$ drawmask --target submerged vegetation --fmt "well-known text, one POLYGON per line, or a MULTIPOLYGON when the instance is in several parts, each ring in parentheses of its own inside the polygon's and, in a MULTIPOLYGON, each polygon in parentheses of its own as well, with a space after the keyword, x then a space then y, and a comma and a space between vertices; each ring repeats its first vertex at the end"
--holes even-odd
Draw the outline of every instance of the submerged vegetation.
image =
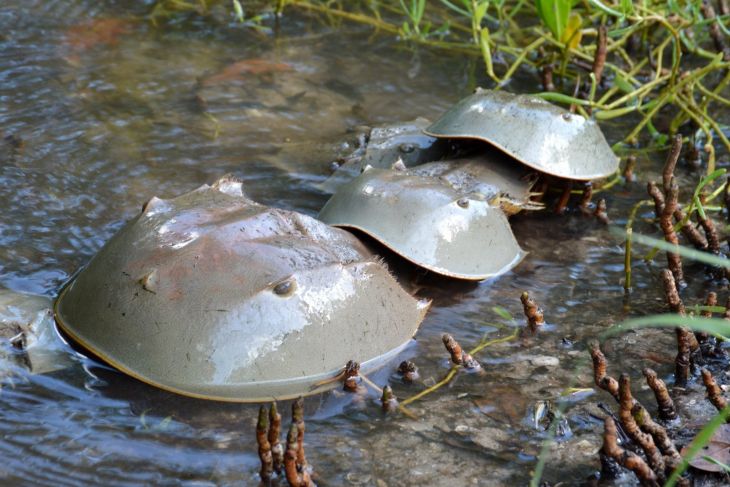
POLYGON ((469 53, 480 57, 487 77, 499 87, 506 87, 518 73, 533 72, 537 92, 545 99, 570 105, 572 109, 601 120, 626 118, 629 129, 615 149, 634 144, 646 132, 657 146, 665 145, 667 137, 682 130, 706 155, 709 172, 715 168, 717 142, 730 152, 730 141, 716 115, 730 105, 730 101, 725 92, 730 80, 730 56, 727 2, 721 2, 717 13, 708 1, 625 1, 605 2, 598 0, 573 1, 517 0, 408 0, 350 1, 282 0, 266 2, 159 0, 150 14, 156 20, 185 11, 205 15, 217 8, 229 9, 232 20, 260 28, 270 19, 294 9, 312 13, 329 22, 350 21, 372 26, 376 31, 397 36, 402 41, 460 53, 469 53))

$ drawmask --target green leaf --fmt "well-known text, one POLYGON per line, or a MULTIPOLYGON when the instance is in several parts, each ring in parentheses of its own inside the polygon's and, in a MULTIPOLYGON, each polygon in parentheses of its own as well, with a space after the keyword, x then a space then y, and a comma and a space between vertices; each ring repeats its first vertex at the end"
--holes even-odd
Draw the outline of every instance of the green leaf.
POLYGON ((570 15, 572 4, 571 0, 535 0, 535 5, 539 16, 541 20, 550 31, 556 40, 561 40, 570 15))
MULTIPOLYGON (((677 253, 684 257, 713 266, 724 268, 730 268, 730 260, 723 258, 707 252, 703 252, 695 249, 682 246, 677 246, 667 243, 666 241, 643 235, 634 233, 632 236, 632 243, 644 245, 652 247, 656 247, 663 250, 677 253)), ((625 237, 625 229, 618 227, 612 227, 609 232, 620 238, 625 237)))
POLYGON ((623 14, 617 11, 610 8, 604 4, 599 0, 588 0, 588 3, 595 7, 606 14, 619 18, 623 18, 623 14))
POLYGON ((720 318, 707 318, 691 316, 684 316, 676 314, 657 314, 626 320, 606 330, 601 336, 602 339, 622 333, 629 330, 644 328, 665 328, 686 327, 694 331, 702 331, 717 336, 730 337, 730 321, 720 318))
POLYGON ((489 6, 489 1, 485 1, 477 4, 474 14, 475 22, 480 25, 486 13, 489 6))
POLYGON ((492 311, 496 313, 497 315, 506 320, 513 320, 513 317, 509 311, 504 308, 500 306, 494 306, 493 308, 492 306, 492 311))
POLYGON ((239 0, 232 0, 235 13, 237 18, 239 22, 243 23, 244 21, 244 12, 239 0))

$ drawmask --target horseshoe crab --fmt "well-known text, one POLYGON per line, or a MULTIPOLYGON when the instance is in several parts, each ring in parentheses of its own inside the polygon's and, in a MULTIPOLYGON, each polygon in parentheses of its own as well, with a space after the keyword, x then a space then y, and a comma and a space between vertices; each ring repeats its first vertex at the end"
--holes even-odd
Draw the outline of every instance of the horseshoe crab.
POLYGON ((177 393, 198 398, 243 402, 292 397, 321 391, 334 385, 322 384, 351 359, 361 362, 364 369, 373 368, 410 341, 430 304, 413 298, 397 283, 380 261, 352 235, 299 213, 270 208, 246 198, 237 180, 226 177, 170 200, 152 198, 137 217, 124 226, 62 290, 54 306, 55 320, 62 332, 107 363, 146 383, 177 393))
POLYGON ((611 149, 597 124, 593 121, 572 113, 539 98, 528 95, 517 95, 502 91, 495 91, 478 88, 475 93, 463 99, 447 111, 424 131, 428 135, 439 138, 460 139, 477 139, 488 143, 533 169, 561 178, 584 181, 606 177, 618 171, 618 159, 611 149))
POLYGON ((321 185, 320 189, 333 194, 341 185, 349 181, 361 173, 363 169, 368 166, 385 169, 391 167, 395 161, 400 160, 408 167, 438 160, 443 158, 447 155, 449 148, 448 141, 425 135, 422 131, 432 123, 425 118, 419 117, 411 121, 387 124, 371 128, 368 132, 364 133, 358 149, 342 160, 342 164, 337 168, 336 172, 321 185))
POLYGON ((408 169, 400 161, 391 169, 366 168, 362 174, 341 188, 325 205, 318 216, 321 220, 332 225, 362 231, 408 260, 435 273, 451 277, 469 280, 481 280, 498 275, 514 267, 525 255, 516 241, 502 206, 510 213, 528 205, 529 192, 532 182, 524 178, 525 172, 520 168, 507 165, 502 161, 480 157, 476 158, 428 163, 408 169))

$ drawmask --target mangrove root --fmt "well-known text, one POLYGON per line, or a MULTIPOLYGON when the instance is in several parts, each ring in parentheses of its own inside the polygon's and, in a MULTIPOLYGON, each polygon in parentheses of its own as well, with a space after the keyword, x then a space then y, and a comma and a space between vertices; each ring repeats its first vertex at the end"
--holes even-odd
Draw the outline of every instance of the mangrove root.
POLYGON ((270 407, 269 412, 269 425, 268 440, 271 446, 271 450, 273 465, 273 469, 277 474, 281 474, 283 470, 284 449, 280 441, 281 416, 278 412, 276 402, 273 402, 270 407))
POLYGON ((657 376, 656 372, 649 368, 644 368, 643 373, 646 379, 647 383, 654 393, 658 406, 659 418, 666 421, 673 420, 677 418, 676 410, 665 383, 657 376))
POLYGON ((260 475, 261 479, 264 484, 269 484, 271 480, 273 471, 273 463, 271 445, 268 438, 269 428, 269 423, 267 411, 265 406, 260 406, 256 430, 256 435, 258 447, 258 454, 260 459, 261 465, 260 475))
POLYGON ((298 452, 298 430, 297 425, 293 423, 290 428, 287 437, 287 447, 284 458, 286 479, 291 487, 308 487, 312 484, 309 474, 304 466, 297 464, 298 452))
POLYGON ((715 408, 719 411, 723 409, 727 406, 727 400, 724 398, 722 389, 716 382, 709 370, 703 368, 701 372, 703 380, 707 393, 708 398, 715 408))
POLYGON ((452 336, 448 334, 442 334, 442 340, 445 347, 451 356, 451 360, 454 365, 461 365, 466 369, 472 371, 476 371, 481 369, 481 366, 477 360, 473 358, 470 354, 466 352, 452 336))
POLYGON ((642 431, 636 421, 632 412, 635 403, 630 390, 630 379, 628 374, 622 374, 619 379, 619 389, 620 403, 619 417, 624 428, 629 437, 642 448, 646 456, 650 466, 662 481, 665 468, 665 464, 663 456, 655 444, 652 436, 642 431))
POLYGON ((602 450, 603 453, 634 473, 643 486, 657 487, 659 484, 655 473, 643 459, 638 455, 619 446, 617 439, 617 429, 614 420, 610 417, 606 417, 604 421, 604 438, 602 450))
POLYGON ((383 392, 381 398, 381 407, 384 413, 388 413, 396 411, 398 407, 398 402, 393 393, 392 388, 388 385, 383 386, 383 392))
POLYGON ((605 356, 600 349, 597 341, 590 344, 590 351, 593 363, 594 375, 595 384, 600 388, 608 392, 619 402, 619 384, 614 378, 606 374, 607 364, 605 356))
POLYGON ((535 331, 537 328, 545 323, 543 310, 539 307, 535 301, 529 296, 528 292, 522 292, 520 299, 523 305, 524 313, 528 321, 528 325, 532 331, 535 331))
POLYGON ((344 382, 343 389, 348 392, 358 392, 358 388, 361 379, 359 375, 360 365, 359 363, 351 360, 345 366, 344 378, 344 382))
POLYGON ((607 212, 607 206, 605 198, 599 199, 594 212, 596 219, 603 224, 608 225, 610 222, 607 212))
POLYGON ((412 383, 418 380, 419 376, 417 366, 413 362, 409 361, 404 361, 400 363, 397 372, 402 376, 402 380, 407 383, 412 383))

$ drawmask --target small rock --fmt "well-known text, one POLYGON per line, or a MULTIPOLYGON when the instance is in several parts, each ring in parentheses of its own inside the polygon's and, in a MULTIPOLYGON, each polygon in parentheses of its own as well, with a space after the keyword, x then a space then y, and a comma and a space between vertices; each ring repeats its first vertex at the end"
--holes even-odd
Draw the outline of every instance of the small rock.
POLYGON ((535 366, 542 366, 553 367, 559 365, 559 360, 557 357, 549 356, 537 356, 529 358, 530 363, 535 366))

